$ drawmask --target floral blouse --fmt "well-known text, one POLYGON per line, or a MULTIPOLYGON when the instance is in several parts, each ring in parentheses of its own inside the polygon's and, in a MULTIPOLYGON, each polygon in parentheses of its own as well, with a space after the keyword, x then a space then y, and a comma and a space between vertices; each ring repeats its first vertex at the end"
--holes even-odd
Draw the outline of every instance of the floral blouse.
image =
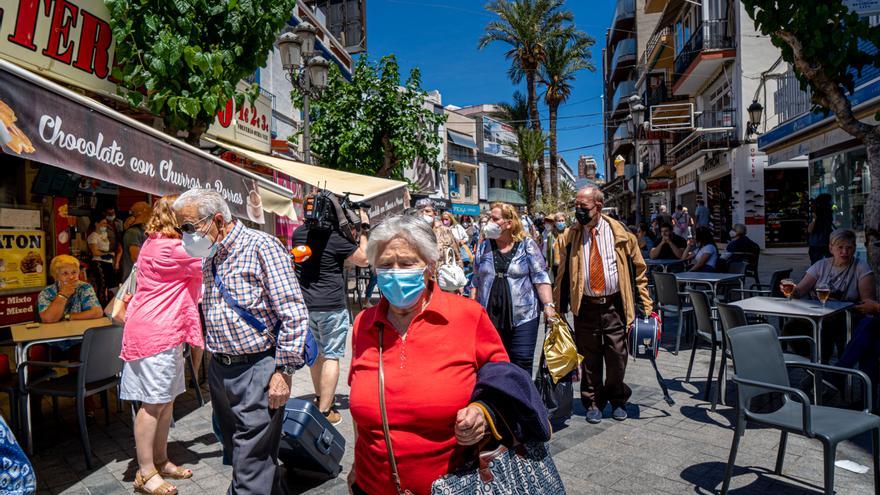
MULTIPOLYGON (((538 317, 540 313, 535 285, 543 283, 547 284, 551 283, 550 277, 547 271, 545 259, 538 245, 532 238, 528 237, 519 243, 507 271, 507 281, 510 287, 513 304, 513 324, 518 325, 538 317)), ((472 282, 472 286, 477 289, 477 299, 485 308, 488 304, 489 297, 495 276, 495 269, 494 258, 490 241, 484 240, 479 246, 476 255, 475 269, 472 282)))

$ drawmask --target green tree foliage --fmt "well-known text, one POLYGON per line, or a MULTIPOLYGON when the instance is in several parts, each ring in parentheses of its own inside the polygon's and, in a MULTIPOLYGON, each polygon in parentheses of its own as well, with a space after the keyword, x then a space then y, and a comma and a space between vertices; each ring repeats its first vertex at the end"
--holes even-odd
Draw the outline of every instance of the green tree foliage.
MULTIPOLYGON (((517 140, 509 144, 517 155, 523 171, 523 176, 527 186, 525 187, 526 195, 525 199, 529 208, 529 212, 534 212, 535 201, 536 199, 535 182, 532 178, 543 171, 543 158, 546 147, 546 137, 541 130, 521 127, 517 130, 517 140)), ((542 195, 544 198, 548 195, 542 195)))
POLYGON ((590 49, 596 41, 584 33, 574 31, 570 37, 552 40, 546 48, 546 54, 539 71, 539 80, 545 89, 544 100, 548 107, 549 121, 549 150, 551 195, 555 197, 560 194, 558 181, 557 120, 559 107, 570 97, 577 72, 584 70, 595 71, 595 67, 591 61, 591 53, 590 49))
MULTIPOLYGON (((856 75, 868 67, 880 67, 880 52, 876 49, 869 50, 864 41, 880 48, 880 26, 871 26, 866 18, 861 18, 839 0, 827 0, 808 2, 801 0, 741 0, 760 33, 770 36, 772 43, 781 50, 783 59, 793 66, 802 88, 810 88, 812 101, 816 106, 834 115, 840 128, 866 144, 867 158, 872 178, 865 216, 868 254, 875 273, 880 269, 880 167, 880 125, 859 121, 854 114, 851 102, 847 97, 854 89, 856 75)), ((880 113, 873 120, 880 120, 880 113)))
MULTIPOLYGON (((418 159, 436 169, 441 165, 438 158, 442 141, 437 129, 445 122, 445 115, 434 113, 432 106, 426 103, 427 93, 422 89, 419 70, 412 70, 404 86, 400 86, 399 66, 394 55, 385 56, 376 63, 370 62, 365 54, 359 59, 350 83, 344 79, 335 65, 331 65, 329 84, 320 97, 311 101, 311 148, 323 166, 369 175, 404 180, 404 170, 418 159)), ((301 96, 294 91, 293 101, 301 101, 301 96)))
POLYGON ((240 104, 244 95, 236 95, 235 85, 264 64, 277 35, 290 17, 297 0, 182 0, 160 1, 136 0, 104 0, 111 14, 111 25, 116 43, 114 77, 119 81, 130 104, 137 106, 143 104, 149 111, 162 116, 169 130, 189 130, 188 140, 194 142, 213 121, 216 113, 232 97, 240 104))

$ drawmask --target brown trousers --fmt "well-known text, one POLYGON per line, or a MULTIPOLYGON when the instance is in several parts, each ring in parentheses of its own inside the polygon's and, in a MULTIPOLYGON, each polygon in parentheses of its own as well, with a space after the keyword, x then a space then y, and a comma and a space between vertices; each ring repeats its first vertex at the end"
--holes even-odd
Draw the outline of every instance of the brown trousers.
POLYGON ((580 314, 574 316, 575 341, 578 352, 584 357, 583 366, 584 373, 581 379, 581 401, 586 409, 594 405, 602 410, 608 401, 615 407, 624 407, 633 391, 623 382, 628 358, 627 349, 627 331, 625 323, 625 314, 620 293, 608 297, 605 304, 597 304, 584 297, 580 307, 580 314), (603 362, 608 374, 603 380, 603 362))

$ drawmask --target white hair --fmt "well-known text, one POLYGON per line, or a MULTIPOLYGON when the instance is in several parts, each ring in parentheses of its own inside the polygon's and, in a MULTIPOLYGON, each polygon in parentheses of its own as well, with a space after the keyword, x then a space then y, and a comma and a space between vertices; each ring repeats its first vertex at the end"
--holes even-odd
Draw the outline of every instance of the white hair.
POLYGON ((211 216, 217 213, 221 213, 225 222, 232 222, 232 215, 230 209, 223 197, 218 192, 208 189, 190 189, 179 196, 174 202, 172 207, 176 212, 188 206, 196 206, 199 218, 211 216))
POLYGON ((379 258, 389 242, 396 238, 404 239, 417 251, 419 255, 427 264, 432 265, 436 263, 440 255, 435 234, 431 226, 420 217, 408 215, 395 215, 384 220, 371 230, 369 240, 366 249, 366 254, 370 264, 376 266, 379 258))
POLYGON ((591 186, 586 186, 579 190, 578 194, 582 193, 591 197, 594 201, 604 203, 604 194, 598 187, 590 185, 591 186))

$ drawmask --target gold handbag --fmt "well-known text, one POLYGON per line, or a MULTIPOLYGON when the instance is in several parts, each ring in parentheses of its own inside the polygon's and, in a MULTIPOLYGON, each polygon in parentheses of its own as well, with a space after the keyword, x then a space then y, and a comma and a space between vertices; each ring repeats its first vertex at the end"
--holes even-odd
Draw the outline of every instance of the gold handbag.
POLYGON ((543 350, 547 367, 555 384, 582 363, 583 357, 577 351, 573 335, 566 321, 557 315, 549 320, 549 328, 543 344, 543 350))

